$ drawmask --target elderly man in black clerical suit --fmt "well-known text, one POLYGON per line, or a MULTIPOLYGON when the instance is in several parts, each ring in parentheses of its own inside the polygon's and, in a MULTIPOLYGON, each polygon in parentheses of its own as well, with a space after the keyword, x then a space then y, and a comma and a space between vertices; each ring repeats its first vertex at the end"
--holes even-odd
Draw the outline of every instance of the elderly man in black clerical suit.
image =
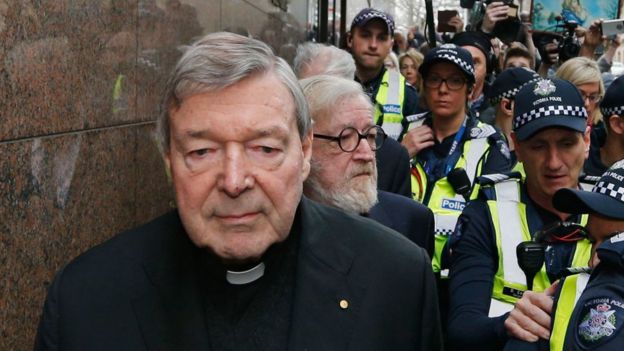
POLYGON ((49 290, 35 344, 35 350, 434 350, 440 348, 439 318, 436 310, 434 281, 425 251, 391 230, 368 219, 326 207, 303 197, 303 182, 309 173, 312 142, 311 124, 305 99, 292 71, 284 61, 273 54, 267 45, 253 39, 228 33, 212 33, 190 46, 177 64, 167 85, 159 127, 164 155, 174 185, 177 209, 140 227, 123 233, 78 257, 60 271, 49 290))
POLYGON ((397 231, 428 251, 429 255, 433 254, 434 222, 433 213, 425 206, 409 198, 388 192, 377 190, 377 175, 376 152, 386 146, 387 137, 382 128, 376 125, 373 120, 374 108, 361 86, 352 80, 326 75, 317 75, 300 81, 310 109, 310 113, 313 123, 314 140, 310 174, 304 183, 304 194, 310 198, 324 204, 366 216, 397 231))

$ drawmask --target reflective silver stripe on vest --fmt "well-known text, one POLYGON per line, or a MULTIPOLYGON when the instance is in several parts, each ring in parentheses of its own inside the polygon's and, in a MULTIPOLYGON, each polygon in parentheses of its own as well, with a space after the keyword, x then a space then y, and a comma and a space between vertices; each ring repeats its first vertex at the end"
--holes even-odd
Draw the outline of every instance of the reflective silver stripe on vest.
MULTIPOLYGON (((504 281, 515 282, 526 286, 526 278, 523 272, 519 267, 515 253, 517 245, 523 241, 522 223, 518 209, 518 204, 520 201, 520 195, 517 182, 512 180, 510 181, 505 181, 495 184, 497 210, 499 215, 505 214, 505 219, 504 221, 499 218, 492 220, 498 220, 501 240, 501 250, 503 265, 503 277, 504 281)), ((512 304, 492 298, 490 301, 489 317, 497 317, 512 310, 514 306, 512 304)))
POLYGON ((524 241, 522 229, 522 222, 518 208, 518 204, 520 201, 520 196, 518 188, 518 183, 515 181, 507 181, 495 184, 497 209, 499 217, 504 214, 504 220, 498 217, 500 231, 503 268, 503 277, 504 281, 526 285, 526 278, 523 271, 520 268, 515 254, 517 245, 524 241))
POLYGON ((575 307, 582 293, 585 289, 589 280, 590 276, 590 274, 586 273, 579 273, 577 278, 576 285, 576 291, 575 295, 574 304, 573 304, 575 307))
POLYGON ((500 316, 506 313, 511 311, 514 307, 514 305, 495 299, 491 299, 490 301, 490 305, 488 315, 491 318, 500 316))
MULTIPOLYGON (((402 107, 400 99, 400 91, 401 87, 400 80, 401 76, 399 72, 392 70, 388 70, 388 86, 386 100, 385 104, 390 105, 398 105, 401 109, 402 107)), ((389 122, 384 120, 381 127, 387 135, 397 141, 403 130, 402 124, 400 123, 389 122)))
POLYGON ((465 169, 468 176, 471 184, 473 184, 475 179, 479 162, 489 144, 487 138, 482 138, 478 139, 470 139, 470 147, 468 151, 467 155, 465 155, 466 161, 465 169))
POLYGON ((399 123, 391 123, 384 121, 384 122, 381 127, 388 136, 388 137, 392 138, 396 140, 398 139, 403 129, 402 125, 399 123))
POLYGON ((396 105, 400 105, 400 77, 401 77, 399 72, 392 70, 388 70, 388 85, 389 83, 387 94, 387 104, 396 105))
MULTIPOLYGON (((440 214, 438 213, 434 213, 434 218, 435 234, 447 236, 452 234, 455 228, 458 218, 458 216, 440 214)), ((465 200, 461 196, 458 195, 453 199, 464 204, 465 200)))

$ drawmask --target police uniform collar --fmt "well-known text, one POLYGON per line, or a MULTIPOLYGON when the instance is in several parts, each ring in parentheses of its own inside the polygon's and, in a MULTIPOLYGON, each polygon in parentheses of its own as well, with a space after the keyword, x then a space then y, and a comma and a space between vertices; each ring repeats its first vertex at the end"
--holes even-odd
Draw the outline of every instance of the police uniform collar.
POLYGON ((385 66, 382 66, 380 71, 379 72, 373 79, 369 80, 370 81, 362 82, 356 75, 355 80, 358 82, 366 89, 373 88, 374 93, 375 92, 377 91, 380 84, 386 71, 387 70, 385 66))
POLYGON ((624 270, 624 231, 620 231, 612 234, 609 239, 605 240, 597 249, 597 253, 600 260, 600 265, 607 265, 616 268, 620 270, 624 270))
MULTIPOLYGON (((556 214, 542 207, 529 196, 528 190, 526 184, 526 177, 523 175, 521 191, 521 202, 525 203, 528 223, 530 228, 541 228, 545 225, 547 225, 557 221, 561 221, 561 218, 556 214)), ((576 214, 572 214, 565 219, 565 221, 580 223, 581 216, 576 214)))
MULTIPOLYGON (((471 112, 467 114, 466 128, 462 136, 461 141, 463 142, 470 139, 475 138, 471 136, 471 132, 474 128, 478 128, 478 121, 471 112)), ((433 116, 431 112, 428 112, 424 118, 423 125, 426 125, 432 128, 433 126, 433 116)), ((444 140, 440 143, 438 143, 437 138, 433 141, 438 144, 443 144, 445 140, 454 138, 457 132, 444 138, 444 140)))

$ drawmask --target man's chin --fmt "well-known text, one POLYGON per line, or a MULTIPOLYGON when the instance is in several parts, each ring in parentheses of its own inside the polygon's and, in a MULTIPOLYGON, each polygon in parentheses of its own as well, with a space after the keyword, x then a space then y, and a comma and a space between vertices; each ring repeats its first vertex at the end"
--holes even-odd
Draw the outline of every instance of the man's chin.
POLYGON ((567 180, 557 180, 549 179, 545 181, 546 187, 545 185, 546 190, 545 193, 546 193, 550 196, 554 196, 554 195, 558 190, 566 188, 576 188, 577 186, 578 185, 572 183, 567 180))
POLYGON ((226 266, 240 266, 257 262, 259 262, 264 254, 272 244, 258 242, 255 240, 245 240, 240 238, 235 242, 231 242, 227 243, 222 247, 213 252, 226 266))
POLYGON ((360 66, 368 70, 375 70, 380 69, 383 65, 383 60, 380 61, 372 58, 373 57, 368 57, 360 61, 360 66))

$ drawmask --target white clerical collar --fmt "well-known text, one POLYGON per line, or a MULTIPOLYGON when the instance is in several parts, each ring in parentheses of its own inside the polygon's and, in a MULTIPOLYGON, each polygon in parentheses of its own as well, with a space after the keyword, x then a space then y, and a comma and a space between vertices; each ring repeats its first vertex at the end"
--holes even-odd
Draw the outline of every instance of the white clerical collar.
POLYGON ((251 283, 257 280, 263 276, 265 271, 265 264, 262 262, 257 265, 249 270, 241 271, 233 271, 227 270, 226 275, 226 279, 230 284, 237 285, 242 285, 251 283))

